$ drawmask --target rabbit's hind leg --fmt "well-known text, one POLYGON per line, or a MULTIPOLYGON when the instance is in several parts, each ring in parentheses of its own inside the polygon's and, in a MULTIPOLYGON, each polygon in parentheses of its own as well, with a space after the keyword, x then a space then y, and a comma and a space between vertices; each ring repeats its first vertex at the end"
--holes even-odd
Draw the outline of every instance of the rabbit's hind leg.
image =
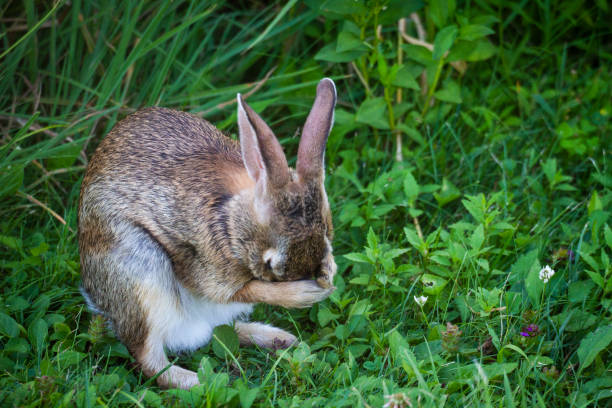
POLYGON ((176 387, 184 389, 188 389, 200 383, 196 373, 175 365, 171 366, 164 349, 167 344, 170 328, 184 319, 184 311, 180 300, 179 289, 175 280, 171 262, 166 252, 156 240, 144 230, 135 227, 122 233, 122 242, 116 252, 125 274, 131 277, 133 287, 142 315, 146 320, 147 332, 140 348, 134 352, 134 356, 147 376, 159 375, 156 380, 159 386, 166 388, 176 387))
POLYGON ((236 321, 235 325, 239 339, 241 344, 246 345, 254 344, 262 348, 275 349, 282 349, 287 348, 297 343, 297 338, 293 335, 281 329, 272 326, 257 322, 250 322, 236 321))
POLYGON ((169 362, 164 351, 163 342, 159 339, 149 336, 145 344, 136 354, 136 358, 144 373, 149 377, 159 374, 156 380, 159 386, 163 388, 171 388, 175 387, 185 389, 189 389, 194 386, 199 384, 198 375, 194 372, 175 365, 170 366, 169 362))
POLYGON ((145 374, 150 377, 162 372, 157 378, 158 384, 163 387, 178 387, 187 389, 199 383, 196 373, 170 364, 164 350, 169 326, 181 318, 182 312, 176 284, 174 280, 171 261, 161 245, 145 230, 123 220, 115 219, 111 224, 96 223, 95 235, 90 231, 95 227, 85 221, 81 225, 82 290, 90 306, 95 312, 103 315, 109 320, 116 335, 126 346, 145 374), (93 239, 87 239, 91 236, 105 236, 105 246, 96 245, 93 239))

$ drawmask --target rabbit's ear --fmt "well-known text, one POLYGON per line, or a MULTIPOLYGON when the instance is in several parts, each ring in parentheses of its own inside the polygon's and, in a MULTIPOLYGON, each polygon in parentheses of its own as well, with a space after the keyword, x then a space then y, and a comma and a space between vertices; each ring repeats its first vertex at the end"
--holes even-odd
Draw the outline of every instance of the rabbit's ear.
POLYGON ((334 110, 336 102, 336 90, 334 82, 330 78, 325 78, 318 83, 315 101, 304 126, 298 150, 297 165, 296 164, 297 172, 301 180, 308 180, 317 177, 322 177, 324 169, 324 156, 327 139, 332 127, 333 123, 334 110))
POLYGON ((242 157, 245 166, 251 178, 257 182, 263 181, 270 184, 275 187, 281 187, 288 183, 290 179, 290 175, 287 161, 280 144, 269 127, 258 114, 254 112, 250 106, 243 100, 241 95, 237 94, 238 108, 238 122, 242 157))

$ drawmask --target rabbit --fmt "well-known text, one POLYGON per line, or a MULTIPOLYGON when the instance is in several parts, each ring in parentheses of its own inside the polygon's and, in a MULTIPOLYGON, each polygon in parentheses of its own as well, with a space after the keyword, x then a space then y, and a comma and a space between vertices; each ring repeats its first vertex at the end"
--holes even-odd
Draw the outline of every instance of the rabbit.
POLYGON ((326 143, 333 123, 336 89, 332 79, 324 78, 318 84, 314 103, 302 131, 295 170, 289 167, 281 146, 271 129, 241 96, 237 95, 239 142, 230 139, 208 122, 192 114, 156 107, 140 110, 120 121, 100 144, 87 167, 81 187, 78 217, 78 234, 81 265, 81 291, 89 308, 106 319, 117 337, 127 348, 144 374, 150 377, 156 375, 159 386, 188 389, 200 383, 195 372, 170 364, 165 351, 182 352, 195 350, 209 342, 214 326, 233 323, 241 344, 277 349, 289 347, 297 341, 295 336, 279 328, 246 320, 254 305, 259 302, 291 308, 304 308, 326 299, 335 289, 332 282, 337 269, 332 252, 333 225, 324 183, 324 156, 326 143))

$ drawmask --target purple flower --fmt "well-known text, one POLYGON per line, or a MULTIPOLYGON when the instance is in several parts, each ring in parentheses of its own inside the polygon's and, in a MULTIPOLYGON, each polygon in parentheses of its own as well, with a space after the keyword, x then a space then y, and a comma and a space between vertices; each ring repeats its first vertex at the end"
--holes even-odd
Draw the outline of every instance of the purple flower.
POLYGON ((520 335, 524 337, 534 337, 538 335, 539 333, 539 327, 535 324, 530 324, 520 332, 520 335))

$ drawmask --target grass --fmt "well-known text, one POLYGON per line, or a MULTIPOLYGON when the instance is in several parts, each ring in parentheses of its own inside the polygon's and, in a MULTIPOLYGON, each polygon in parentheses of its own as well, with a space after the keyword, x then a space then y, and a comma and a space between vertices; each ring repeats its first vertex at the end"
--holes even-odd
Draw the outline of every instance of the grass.
MULTIPOLYGON (((611 400, 612 232, 609 219, 612 197, 610 161, 612 86, 611 10, 605 2, 551 2, 543 0, 518 2, 337 2, 132 2, 7 2, 0 6, 0 275, 0 406, 338 406, 607 406, 611 400), (233 331, 221 327, 212 343, 190 355, 176 356, 178 363, 200 372, 203 384, 191 391, 161 390, 140 374, 123 346, 86 309, 79 292, 76 209, 81 178, 93 149, 118 120, 143 106, 158 105, 195 112, 235 137, 235 93, 249 94, 249 103, 266 118, 281 138, 291 164, 297 148, 296 129, 301 126, 313 100, 316 82, 326 75, 337 81, 339 100, 335 126, 328 143, 326 184, 334 216, 338 290, 329 299, 308 310, 286 310, 260 304, 252 317, 292 330, 303 340, 296 348, 278 352, 234 347, 233 331), (410 43, 398 33, 396 18, 417 11, 434 52, 410 43), (555 275, 545 284, 538 276, 545 264, 554 268, 555 275), (401 161, 395 160, 399 134, 401 161), (421 307, 414 299, 428 297, 421 307)), ((408 20, 406 36, 416 38, 415 24, 408 20)))

